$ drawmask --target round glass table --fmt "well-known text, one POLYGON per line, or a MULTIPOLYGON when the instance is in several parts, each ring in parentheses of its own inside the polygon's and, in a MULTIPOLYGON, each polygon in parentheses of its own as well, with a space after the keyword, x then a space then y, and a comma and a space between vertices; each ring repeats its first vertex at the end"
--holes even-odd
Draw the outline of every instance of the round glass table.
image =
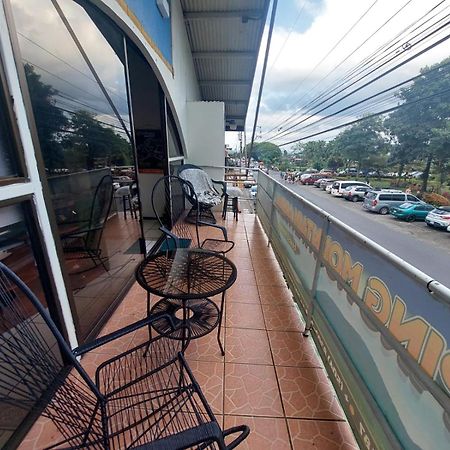
MULTIPOLYGON (((232 262, 221 254, 201 249, 179 249, 150 255, 138 266, 136 273, 137 282, 147 291, 147 310, 149 314, 169 314, 175 326, 184 325, 174 337, 185 340, 185 327, 190 330, 190 339, 196 339, 209 333, 218 326, 217 339, 223 356, 224 350, 220 338, 225 291, 235 282, 237 275, 237 269, 232 262), (150 294, 163 298, 151 308, 150 301, 150 294), (221 294, 220 308, 210 297, 221 294)), ((172 325, 165 317, 152 322, 152 327, 158 332, 163 334, 172 330, 172 325)))

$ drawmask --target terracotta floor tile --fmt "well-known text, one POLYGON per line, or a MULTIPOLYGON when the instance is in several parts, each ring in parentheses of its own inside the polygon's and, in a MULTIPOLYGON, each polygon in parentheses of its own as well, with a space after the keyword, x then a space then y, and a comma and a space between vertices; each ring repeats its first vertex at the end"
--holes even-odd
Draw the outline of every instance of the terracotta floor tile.
POLYGON ((255 291, 256 289, 256 279, 255 274, 253 270, 249 270, 241 269, 239 270, 238 270, 236 283, 238 286, 243 285, 250 285, 255 286, 255 291))
POLYGON ((262 256, 259 258, 253 258, 253 265, 256 271, 272 270, 277 272, 281 271, 281 269, 277 261, 277 260, 272 257, 266 257, 262 256))
POLYGON ((244 228, 243 229, 229 230, 227 230, 227 233, 228 239, 232 240, 237 244, 241 243, 242 242, 247 241, 247 234, 244 228))
POLYGON ((245 329, 235 328, 226 328, 226 337, 225 362, 272 365, 272 357, 266 331, 264 330, 245 329))
POLYGON ((267 330, 294 331, 303 331, 304 325, 296 307, 290 307, 270 305, 262 305, 266 327, 267 330))
POLYGON ((276 258, 275 254, 271 248, 269 245, 269 247, 265 246, 266 247, 258 246, 253 246, 251 250, 251 256, 254 261, 263 258, 268 259, 272 259, 276 260, 276 258))
MULTIPOLYGON (((135 333, 136 332, 132 332, 122 337, 117 339, 116 339, 97 348, 93 349, 90 353, 103 354, 107 354, 113 356, 125 352, 130 346, 133 340, 135 333)), ((118 327, 122 329, 122 326, 118 327)))
POLYGON ((227 290, 226 295, 226 302, 229 303, 239 302, 240 303, 247 303, 260 304, 260 300, 257 287, 253 285, 243 285, 235 283, 231 288, 227 290))
POLYGON ((18 448, 20 450, 38 450, 49 447, 50 445, 55 444, 59 441, 63 440, 63 437, 49 418, 40 417, 33 425, 26 437, 21 443, 18 448))
MULTIPOLYGON (((250 433, 246 440, 239 446, 239 450, 291 450, 286 422, 285 418, 242 417, 241 416, 225 416, 224 423, 224 429, 244 424, 250 427, 250 433)), ((231 439, 227 439, 225 443, 229 443, 231 439)))
POLYGON ((225 323, 227 327, 261 329, 265 329, 263 313, 260 305, 247 303, 234 303, 230 302, 227 306, 226 311, 226 319, 225 323))
POLYGON ((244 247, 235 246, 232 250, 227 253, 227 257, 229 257, 232 261, 235 259, 241 258, 252 259, 250 250, 248 246, 244 247))
POLYGON ((99 365, 115 356, 107 353, 95 353, 91 352, 82 357, 81 362, 82 366, 90 377, 94 379, 96 370, 99 365))
MULTIPOLYGON (((217 339, 217 328, 210 333, 200 338, 191 340, 187 349, 186 350, 185 355, 189 363, 192 360, 204 361, 219 362, 223 362, 224 358, 221 353, 217 339)), ((221 332, 222 338, 222 344, 224 344, 225 327, 224 329, 223 327, 221 332)))
POLYGON ((266 286, 258 285, 258 290, 261 302, 261 304, 266 304, 280 306, 294 306, 293 293, 287 287, 275 286, 266 286))
POLYGON ((288 419, 288 426, 294 450, 360 450, 355 440, 349 425, 345 422, 327 421, 316 421, 296 419, 288 419))
POLYGON ((323 369, 311 368, 281 367, 277 365, 276 370, 280 386, 283 403, 287 417, 296 418, 333 419, 337 420, 346 419, 337 400, 334 390, 323 369))
POLYGON ((234 258, 236 259, 231 259, 232 261, 235 265, 239 273, 240 270, 253 270, 253 264, 251 258, 234 258))
POLYGON ((222 363, 202 361, 197 361, 191 360, 189 365, 206 398, 214 413, 215 414, 223 414, 223 390, 224 368, 224 364, 222 363))
POLYGON ((283 412, 275 372, 273 366, 240 364, 225 363, 225 404, 224 413, 227 414, 264 416, 277 417, 283 417, 283 412))
POLYGON ((278 286, 286 288, 287 286, 286 282, 283 276, 282 272, 270 269, 266 270, 258 269, 255 271, 255 275, 257 282, 258 286, 278 286))
POLYGON ((269 339, 272 353, 275 365, 286 366, 306 367, 319 368, 323 367, 320 359, 317 354, 311 341, 311 337, 304 337, 302 333, 296 332, 272 331, 268 331, 269 339))

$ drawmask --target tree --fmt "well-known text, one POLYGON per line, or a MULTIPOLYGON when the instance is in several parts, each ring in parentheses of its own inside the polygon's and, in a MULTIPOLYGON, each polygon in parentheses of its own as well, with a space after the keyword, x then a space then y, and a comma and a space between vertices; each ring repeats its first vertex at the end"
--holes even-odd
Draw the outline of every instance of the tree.
POLYGON ((26 63, 24 67, 34 115, 35 122, 45 166, 50 172, 55 169, 64 167, 63 147, 61 141, 62 136, 68 123, 67 119, 61 110, 55 106, 54 96, 59 92, 50 85, 46 84, 41 81, 41 75, 37 74, 31 64, 26 63))
POLYGON ((430 147, 434 155, 439 176, 439 183, 438 192, 440 192, 441 187, 445 182, 449 173, 450 165, 450 120, 447 120, 441 128, 433 129, 432 132, 432 136, 430 140, 430 147))
POLYGON ((401 108, 390 116, 394 119, 387 122, 389 127, 401 146, 401 150, 406 155, 410 152, 411 156, 420 155, 425 162, 422 190, 426 192, 431 165, 436 155, 436 151, 441 151, 441 146, 430 145, 437 129, 445 128, 446 122, 450 117, 450 57, 441 62, 430 67, 426 67, 421 70, 421 76, 405 89, 400 90, 397 96, 403 103, 401 108))
POLYGON ((390 155, 389 162, 398 165, 397 174, 397 186, 399 182, 406 165, 417 159, 424 144, 424 137, 419 136, 419 133, 412 134, 406 116, 405 118, 403 109, 399 109, 393 113, 390 117, 386 119, 384 123, 388 130, 388 135, 390 140, 389 153, 390 155))
MULTIPOLYGON (((269 165, 278 164, 282 157, 282 152, 280 148, 276 145, 272 143, 268 142, 257 142, 259 143, 254 143, 251 155, 249 156, 252 158, 259 161, 263 161, 265 165, 269 165)), ((250 151, 251 144, 248 144, 246 150, 250 151)))
POLYGON ((99 166, 120 165, 129 165, 132 163, 131 156, 131 148, 129 142, 118 135, 110 128, 104 126, 96 120, 90 112, 84 111, 78 111, 72 115, 70 122, 70 131, 64 139, 65 157, 67 165, 73 170, 85 169, 90 170, 94 169, 99 166))
POLYGON ((318 170, 325 168, 327 166, 328 160, 331 156, 333 146, 328 144, 326 141, 320 140, 318 141, 311 141, 304 143, 300 143, 296 145, 295 151, 297 151, 302 159, 310 166, 318 170))
POLYGON ((337 136, 334 141, 335 148, 347 159, 349 163, 356 163, 358 168, 358 173, 365 165, 368 169, 367 163, 374 154, 386 153, 386 142, 383 131, 382 123, 380 118, 369 118, 351 126, 337 136))

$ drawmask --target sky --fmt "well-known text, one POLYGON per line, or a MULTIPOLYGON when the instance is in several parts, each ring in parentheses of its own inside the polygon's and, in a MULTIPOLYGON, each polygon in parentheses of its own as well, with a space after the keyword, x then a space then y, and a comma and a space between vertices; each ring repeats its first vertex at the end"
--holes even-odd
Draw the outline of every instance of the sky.
MULTIPOLYGON (((421 68, 441 61, 450 55, 450 40, 444 42, 332 107, 321 112, 314 109, 306 115, 306 110, 296 111, 342 80, 346 80, 353 69, 383 46, 391 42, 404 30, 430 11, 440 0, 279 0, 278 5, 259 116, 257 133, 263 141, 279 131, 289 133, 286 129, 291 123, 281 123, 296 113, 300 119, 312 116, 303 126, 384 89, 418 74, 421 68)), ((416 41, 411 30, 395 40, 396 44, 392 49, 392 55, 398 54, 397 62, 405 60, 418 51, 449 34, 449 26, 420 44, 416 41)), ((267 38, 268 20, 262 43, 247 117, 246 132, 247 142, 250 142, 255 114, 256 104, 267 38)), ((334 118, 332 125, 325 120, 300 132, 278 137, 272 141, 279 144, 329 128, 339 123, 334 118)), ((339 113, 340 123, 356 119, 363 114, 378 111, 396 104, 397 100, 391 98, 377 108, 361 106, 358 110, 339 113)), ((434 22, 449 12, 450 1, 446 0, 431 14, 438 14, 428 24, 434 22)), ((237 133, 226 132, 226 143, 233 148, 237 148, 237 133)), ((332 139, 340 130, 314 137, 310 139, 332 139)), ((376 77, 376 72, 364 80, 376 77)), ((284 146, 288 150, 293 146, 284 146)))

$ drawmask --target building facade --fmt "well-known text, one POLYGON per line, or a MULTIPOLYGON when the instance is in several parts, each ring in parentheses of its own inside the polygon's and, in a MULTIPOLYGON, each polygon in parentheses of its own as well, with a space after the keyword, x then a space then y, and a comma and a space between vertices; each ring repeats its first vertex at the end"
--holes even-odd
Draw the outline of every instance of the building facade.
MULTIPOLYGON (((176 166, 188 162, 204 166, 216 175, 223 171, 225 130, 243 130, 263 28, 269 1, 253 0, 223 6, 221 1, 67 0, 2 0, 0 10, 0 259, 22 277, 48 308, 52 316, 73 347, 95 337, 133 282, 135 266, 155 244, 159 236, 150 202, 152 186, 159 177, 176 171, 176 166)), ((0 421, 0 445, 24 431, 33 419, 27 410, 15 411, 0 421)))

